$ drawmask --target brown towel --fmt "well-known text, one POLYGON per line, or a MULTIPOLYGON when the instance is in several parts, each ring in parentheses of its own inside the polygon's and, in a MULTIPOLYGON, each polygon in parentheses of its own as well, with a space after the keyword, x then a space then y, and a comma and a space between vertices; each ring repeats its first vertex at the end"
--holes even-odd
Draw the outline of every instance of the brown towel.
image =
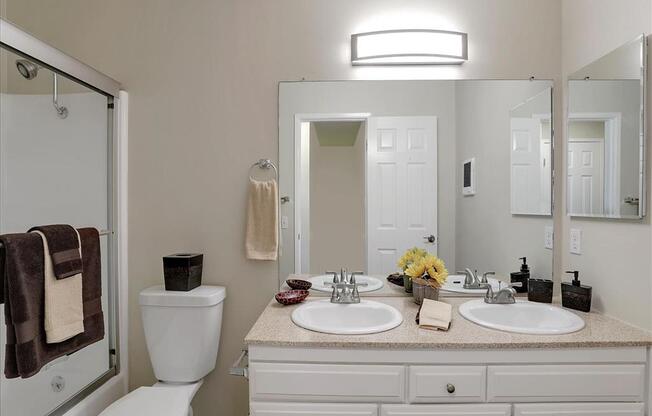
POLYGON ((0 240, 4 245, 5 250, 4 268, 0 272, 4 287, 5 303, 5 320, 7 332, 7 340, 4 371, 6 378, 28 378, 39 372, 44 365, 59 357, 72 353, 104 338, 104 322, 101 301, 101 272, 99 234, 95 228, 78 229, 81 242, 82 255, 84 259, 82 272, 83 286, 84 332, 58 344, 46 344, 43 313, 44 301, 44 251, 41 238, 37 233, 8 234, 0 236, 0 240))
POLYGON ((48 246, 53 265, 53 268, 56 279, 62 279, 76 275, 82 272, 82 259, 79 253, 79 248, 80 244, 76 230, 72 226, 64 224, 57 224, 51 225, 33 227, 28 231, 39 231, 43 233, 48 242, 48 246))
POLYGON ((277 183, 275 180, 263 181, 258 181, 250 178, 247 219, 246 236, 246 258, 253 260, 277 260, 279 241, 278 216, 278 196, 277 183))

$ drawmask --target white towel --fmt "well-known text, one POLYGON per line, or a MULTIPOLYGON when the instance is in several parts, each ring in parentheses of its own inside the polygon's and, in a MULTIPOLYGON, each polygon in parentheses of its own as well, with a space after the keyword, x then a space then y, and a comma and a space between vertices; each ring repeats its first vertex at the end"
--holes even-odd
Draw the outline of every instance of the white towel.
POLYGON ((39 234, 43 242, 44 254, 44 270, 45 274, 44 285, 44 295, 45 299, 44 312, 44 325, 47 343, 56 343, 64 341, 84 331, 83 314, 82 277, 81 273, 69 277, 65 279, 56 279, 53 268, 53 264, 50 255, 47 240, 42 232, 34 231, 39 234))
POLYGON ((452 315, 452 308, 450 304, 445 303, 428 299, 424 299, 419 312, 419 328, 435 330, 440 330, 447 331, 450 326, 452 315))
POLYGON ((250 178, 249 185, 248 208, 247 216, 246 239, 245 245, 247 258, 254 260, 277 260, 278 254, 279 239, 278 218, 278 190, 276 180, 258 181, 250 178))

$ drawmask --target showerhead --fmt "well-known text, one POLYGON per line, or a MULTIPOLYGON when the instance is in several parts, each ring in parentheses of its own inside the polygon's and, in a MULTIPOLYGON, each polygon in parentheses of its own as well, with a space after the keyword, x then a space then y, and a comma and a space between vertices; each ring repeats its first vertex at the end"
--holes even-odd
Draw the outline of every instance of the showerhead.
POLYGON ((37 65, 28 60, 20 59, 15 62, 17 69, 21 75, 25 78, 29 80, 36 78, 39 69, 37 65))

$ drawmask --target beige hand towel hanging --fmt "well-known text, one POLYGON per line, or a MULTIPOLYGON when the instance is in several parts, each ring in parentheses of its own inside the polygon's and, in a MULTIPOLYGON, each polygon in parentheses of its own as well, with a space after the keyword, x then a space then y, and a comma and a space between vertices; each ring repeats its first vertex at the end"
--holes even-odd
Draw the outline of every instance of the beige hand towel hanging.
POLYGON ((278 213, 278 189, 276 180, 260 181, 250 178, 249 183, 248 209, 247 216, 246 241, 246 255, 248 259, 255 260, 277 260, 279 240, 278 213))
POLYGON ((56 279, 47 241, 44 234, 39 231, 33 231, 40 235, 43 242, 44 254, 44 296, 45 300, 44 311, 44 326, 47 343, 59 343, 85 331, 84 326, 82 287, 82 277, 81 273, 69 277, 65 279, 56 279))

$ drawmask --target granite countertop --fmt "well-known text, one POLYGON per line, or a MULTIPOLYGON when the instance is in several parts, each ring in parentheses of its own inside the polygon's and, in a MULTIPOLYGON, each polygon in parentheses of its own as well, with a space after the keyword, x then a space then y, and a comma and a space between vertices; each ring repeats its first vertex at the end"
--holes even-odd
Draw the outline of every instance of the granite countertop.
MULTIPOLYGON (((570 334, 562 335, 529 335, 509 333, 485 328, 468 321, 458 313, 458 306, 470 299, 466 298, 446 298, 441 300, 454 306, 451 326, 448 332, 419 329, 414 320, 419 306, 410 297, 376 297, 372 300, 392 305, 402 313, 404 320, 400 326, 389 331, 367 335, 336 335, 313 332, 297 326, 291 321, 291 313, 300 305, 282 306, 272 299, 246 337, 244 342, 248 345, 282 346, 291 347, 413 349, 491 349, 554 348, 629 347, 652 345, 652 333, 630 326, 615 319, 596 313, 585 313, 573 311, 583 318, 586 324, 583 330, 570 334)), ((306 302, 320 301, 320 298, 310 296, 306 302)))

